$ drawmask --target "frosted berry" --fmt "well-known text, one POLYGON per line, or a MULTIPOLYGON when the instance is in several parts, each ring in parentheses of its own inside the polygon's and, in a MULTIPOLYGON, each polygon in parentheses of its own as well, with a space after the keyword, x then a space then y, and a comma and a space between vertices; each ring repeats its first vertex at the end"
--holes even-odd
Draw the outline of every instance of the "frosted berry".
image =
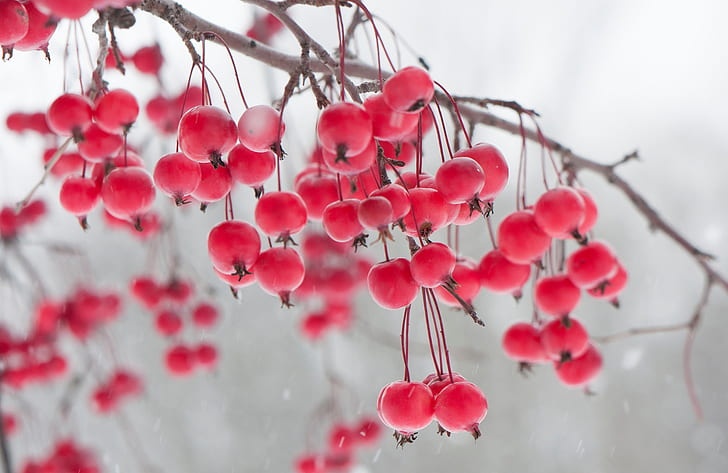
POLYGON ((585 352, 581 356, 564 361, 555 361, 554 365, 557 377, 564 385, 572 387, 581 387, 589 383, 598 375, 602 368, 603 363, 601 354, 593 345, 589 345, 585 352))
POLYGON ((125 167, 113 169, 104 180, 101 189, 101 195, 106 210, 114 217, 125 220, 131 220, 136 222, 137 230, 141 231, 140 216, 149 210, 154 202, 155 191, 152 178, 147 171, 139 167, 125 167))
POLYGON ((11 46, 16 42, 25 36, 28 31, 29 20, 26 8, 19 2, 15 0, 5 0, 0 3, 0 45, 5 46, 11 46))
POLYGON ((388 309, 401 309, 412 303, 416 297, 419 291, 419 285, 412 277, 410 269, 410 262, 404 258, 397 258, 392 260, 379 263, 371 267, 367 277, 367 283, 370 294, 376 303, 382 307, 388 309))
POLYGON ((573 252, 566 261, 567 273, 571 281, 578 287, 586 289, 592 288, 614 276, 618 269, 617 259, 612 250, 606 243, 598 241, 593 241, 581 247, 573 252))
POLYGON ((123 89, 115 89, 100 97, 95 104, 94 117, 95 122, 104 130, 109 133, 118 134, 122 134, 127 132, 136 120, 139 112, 139 105, 134 95, 123 89))
POLYGON ((384 387, 380 392, 377 403, 377 409, 379 416, 383 423, 396 431, 404 437, 408 437, 429 425, 434 417, 435 400, 429 387, 423 383, 419 382, 396 381, 384 387))
POLYGON ((348 156, 352 156, 362 152, 371 143, 373 126, 370 116, 361 105, 347 102, 339 102, 329 106, 321 113, 317 125, 317 134, 318 140, 322 147, 332 153, 336 153, 338 159, 345 160, 348 156))
POLYGON ((478 270, 480 281, 482 287, 496 293, 511 293, 517 298, 521 296, 521 289, 530 276, 531 270, 530 265, 513 263, 504 256, 500 250, 495 249, 487 253, 481 260, 478 266, 478 270))
POLYGON ((283 191, 265 193, 257 202, 254 214, 256 224, 263 233, 274 238, 281 242, 288 242, 291 236, 301 231, 307 222, 307 212, 305 204, 299 195, 293 192, 283 191))
POLYGON ((578 304, 581 296, 581 290, 573 284, 567 275, 562 274, 560 275, 549 276, 538 279, 534 287, 534 302, 537 308, 542 312, 552 316, 561 317, 570 314, 578 304))
POLYGON ((431 288, 436 287, 451 280, 451 275, 455 267, 456 261, 456 256, 452 249, 443 243, 434 242, 424 246, 411 257, 410 269, 413 277, 417 283, 424 287, 431 288))
POLYGON ((230 220, 219 223, 211 229, 208 235, 208 252, 214 267, 222 273, 236 275, 239 279, 246 275, 259 256, 261 248, 260 237, 255 227, 245 222, 236 220, 230 220))
POLYGON ((304 263, 299 253, 295 250, 291 248, 274 247, 262 252, 258 258, 253 269, 257 282, 262 289, 270 294, 279 296, 283 305, 290 306, 290 294, 304 281, 305 271, 304 263))
POLYGON ((209 162, 215 167, 223 165, 222 156, 233 148, 237 140, 237 127, 234 121, 226 111, 213 106, 202 105, 191 108, 183 114, 178 127, 178 140, 181 151, 189 158, 198 162, 209 162))
POLYGON ((91 126, 92 120, 92 104, 86 97, 76 94, 67 93, 60 96, 50 105, 46 115, 48 126, 55 133, 61 136, 73 136, 76 141, 83 139, 83 133, 91 126))
POLYGON ((546 353, 541 342, 539 330, 529 323, 520 322, 510 326, 504 333, 501 344, 506 356, 516 361, 523 363, 542 363, 550 359, 546 353))
POLYGON ((434 416, 443 430, 450 432, 468 432, 476 439, 481 435, 479 425, 487 415, 488 404, 485 396, 478 386, 468 381, 463 381, 450 384, 442 389, 435 398, 434 416))
POLYGON ((280 141, 282 136, 285 131, 285 125, 280 118, 279 112, 267 105, 257 105, 247 109, 242 115, 237 124, 238 136, 241 143, 250 150, 260 153, 267 151, 280 149, 280 141))
POLYGON ((589 337, 587 332, 583 325, 575 319, 570 317, 563 317, 563 318, 551 320, 542 329, 540 333, 540 340, 546 354, 553 360, 557 360, 562 361, 579 357, 584 353, 588 346, 589 342, 589 337))
POLYGON ((162 156, 156 164, 154 169, 153 176, 155 184, 163 193, 173 198, 177 206, 179 206, 190 202, 189 197, 199 186, 202 178, 202 173, 200 164, 189 159, 182 153, 172 153, 162 156))
POLYGON ((409 66, 401 69, 385 81, 382 91, 386 103, 393 109, 400 112, 417 113, 427 106, 434 96, 434 84, 427 71, 417 67, 409 66))
POLYGON ((562 186, 546 191, 536 202, 533 211, 536 222, 545 233, 554 238, 566 239, 572 236, 581 238, 578 229, 585 217, 585 203, 577 191, 571 188, 562 186))

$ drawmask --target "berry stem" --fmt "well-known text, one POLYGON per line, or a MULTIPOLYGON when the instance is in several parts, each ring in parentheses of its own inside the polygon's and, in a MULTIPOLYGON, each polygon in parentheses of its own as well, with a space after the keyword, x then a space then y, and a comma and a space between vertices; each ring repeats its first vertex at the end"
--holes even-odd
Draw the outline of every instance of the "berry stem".
MULTIPOLYGON (((440 365, 438 363, 435 351, 431 329, 430 320, 430 313, 428 310, 428 298, 424 288, 422 288, 423 309, 428 340, 430 351, 432 358, 434 367, 437 374, 439 378, 442 373, 440 365)), ((438 339, 438 352, 442 353, 439 349, 439 337, 438 339)))
POLYGON ((20 210, 28 204, 35 193, 45 182, 52 169, 60 159, 63 154, 73 140, 73 137, 68 137, 59 147, 45 166, 44 171, 40 179, 30 190, 25 196, 25 197, 16 203, 16 211, 20 210))
POLYGON ((404 368, 404 381, 410 381, 410 375, 408 363, 409 347, 409 318, 411 309, 411 305, 408 305, 404 310, 401 329, 400 340, 403 360, 404 368))

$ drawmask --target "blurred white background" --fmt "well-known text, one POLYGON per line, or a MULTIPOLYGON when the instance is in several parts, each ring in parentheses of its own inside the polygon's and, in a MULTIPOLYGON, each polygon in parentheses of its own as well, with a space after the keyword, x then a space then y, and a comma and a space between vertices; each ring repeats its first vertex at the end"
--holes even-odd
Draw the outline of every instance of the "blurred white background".
MULTIPOLYGON (((514 100, 539 112, 544 131, 582 155, 607 164, 638 148, 642 160, 626 164, 618 170, 673 225, 700 248, 717 256, 716 267, 728 275, 727 162, 726 109, 728 6, 720 1, 683 2, 627 1, 400 2, 374 0, 366 4, 431 65, 431 74, 453 93, 514 100)), ((215 373, 173 380, 163 371, 161 355, 165 342, 154 332, 150 315, 130 300, 123 319, 108 330, 122 363, 146 374, 147 394, 124 408, 124 417, 137 433, 141 447, 130 446, 117 420, 90 414, 85 390, 79 398, 72 422, 48 430, 57 393, 39 388, 22 393, 33 407, 20 434, 11 441, 16 460, 45 451, 57 432, 69 433, 103 453, 105 471, 139 471, 139 448, 163 471, 290 472, 292 459, 306 448, 307 424, 315 448, 328 423, 311 421, 310 414, 328 394, 324 360, 356 394, 345 406, 350 417, 360 412, 374 412, 378 389, 401 376, 400 352, 383 340, 360 329, 330 336, 314 346, 297 334, 298 309, 279 309, 279 302, 256 288, 244 289, 240 304, 214 279, 205 253, 206 233, 224 214, 219 204, 202 216, 194 209, 179 210, 160 198, 157 208, 174 217, 184 258, 183 271, 196 278, 200 288, 212 288, 226 316, 222 325, 206 336, 220 345, 222 360, 215 373)), ((483 388, 491 406, 477 443, 464 434, 442 439, 431 425, 414 444, 398 450, 387 434, 378 447, 360 454, 356 473, 401 471, 524 472, 613 472, 642 471, 716 473, 728 472, 728 388, 726 295, 716 289, 703 315, 692 353, 693 376, 706 419, 695 419, 682 375, 684 332, 630 338, 602 346, 606 366, 590 397, 561 386, 547 366, 524 379, 500 351, 500 336, 509 323, 530 318, 529 297, 517 304, 508 296, 482 295, 475 303, 488 326, 479 328, 457 312, 448 312, 446 322, 455 368, 483 388)), ((701 290, 702 274, 692 260, 662 234, 653 234, 626 199, 599 177, 583 173, 582 180, 595 196, 601 212, 596 234, 614 245, 631 276, 619 311, 604 303, 582 302, 577 314, 595 336, 636 327, 675 323, 688 319, 701 290)), ((59 211, 30 238, 35 242, 64 239, 81 248, 93 268, 90 274, 78 262, 52 255, 29 243, 28 251, 54 294, 61 295, 80 280, 122 289, 131 276, 150 270, 144 250, 125 234, 107 234, 98 215, 91 219, 92 230, 83 234, 74 219, 59 211)), ((41 54, 20 53, 0 67, 0 117, 17 110, 41 110, 61 93, 65 26, 61 26, 51 44, 52 62, 49 66, 41 54)), ((11 203, 22 197, 40 175, 42 143, 35 137, 18 137, 0 129, 0 203, 11 203)), ((137 27, 118 34, 122 51, 128 52, 159 39, 165 54, 164 84, 174 93, 182 88, 190 66, 185 48, 167 25, 139 11, 137 27)), ((311 96, 297 97, 286 114, 288 132, 284 144, 292 163, 305 159, 311 147, 315 114, 311 96)), ((193 11, 232 30, 245 31, 251 22, 253 8, 235 0, 181 1, 193 11)), ((236 58, 250 102, 267 102, 279 95, 286 77, 240 57, 236 58)), ((336 46, 334 10, 294 7, 290 13, 327 47, 336 46)), ((381 310, 363 295, 358 302, 357 317, 397 341, 401 315, 381 310)), ((2 288, 1 319, 20 325, 30 310, 28 301, 2 288)), ((125 77, 111 71, 107 77, 112 87, 127 87, 148 98, 156 93, 156 82, 131 72, 125 77)), ((498 144, 515 168, 520 140, 498 131, 478 128, 475 140, 498 144)), ((241 111, 228 65, 218 47, 208 47, 212 69, 224 80, 232 106, 241 111)), ((483 226, 465 231, 464 252, 478 258, 490 247, 483 226)), ((515 179, 496 203, 496 221, 514 207, 515 179)), ((428 353, 418 351, 411 364, 416 377, 430 373, 428 353)), ((148 165, 175 145, 170 141, 148 147, 144 156, 148 165)), ((112 363, 107 346, 95 338, 88 347, 104 364, 112 363)), ((139 123, 129 138, 140 144, 155 134, 148 124, 139 123)), ((248 192, 236 192, 239 218, 252 219, 252 209, 243 207, 248 192)), ((296 55, 296 42, 284 32, 274 44, 296 55)), ((40 193, 51 200, 57 195, 58 183, 47 183, 40 193)), ((403 65, 417 58, 402 48, 403 65)), ((421 327, 414 325, 412 339, 423 340, 421 327)), ((361 36, 361 55, 368 60, 368 48, 361 36)), ((6 403, 10 409, 21 404, 11 397, 6 403)), ((283 168, 289 183, 295 170, 283 168)))

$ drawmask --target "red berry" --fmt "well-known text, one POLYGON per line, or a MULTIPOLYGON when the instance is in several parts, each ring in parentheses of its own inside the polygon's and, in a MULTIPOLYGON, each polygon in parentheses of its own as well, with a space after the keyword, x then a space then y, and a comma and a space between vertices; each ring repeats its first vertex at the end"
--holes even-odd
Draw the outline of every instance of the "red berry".
POLYGON ((164 155, 156 163, 153 174, 154 181, 157 187, 165 194, 173 198, 177 206, 189 203, 189 197, 199 186, 202 179, 202 173, 200 164, 187 158, 183 153, 176 152, 164 155))
POLYGON ((123 138, 119 135, 109 133, 100 128, 97 124, 93 123, 83 134, 83 140, 78 143, 78 150, 82 157, 87 161, 93 163, 101 162, 116 155, 121 149, 123 145, 123 138))
POLYGON ((552 320, 543 327, 540 333, 540 340, 546 354, 552 359, 561 361, 578 357, 582 355, 587 348, 589 343, 589 337, 587 332, 583 325, 575 319, 570 317, 565 317, 552 320))
POLYGON ((258 152, 252 150, 241 144, 237 144, 231 149, 228 155, 228 166, 231 176, 235 181, 247 186, 254 188, 260 188, 274 173, 276 168, 277 158, 275 154, 269 149, 258 152))
POLYGON ((72 136, 79 142, 82 138, 84 132, 92 125, 92 103, 86 97, 76 94, 67 93, 60 96, 50 105, 46 115, 48 126, 55 133, 61 136, 72 136))
POLYGON ((366 171, 374 164, 377 156, 377 146, 375 141, 371 140, 369 143, 361 152, 348 154, 343 158, 338 155, 336 151, 330 151, 324 148, 321 150, 322 158, 328 169, 346 176, 354 176, 366 171))
POLYGON ((53 16, 57 18, 79 19, 86 15, 94 6, 94 0, 75 0, 71 1, 67 0, 34 0, 34 2, 37 6, 46 10, 53 16))
POLYGON ((363 227, 369 229, 382 231, 388 234, 388 226, 393 222, 393 211, 391 203, 385 197, 371 196, 361 201, 357 211, 358 220, 363 227))
POLYGON ((299 327, 301 332, 306 339, 313 341, 320 339, 332 325, 331 321, 325 312, 316 312, 305 315, 302 319, 299 327))
POLYGON ((373 137, 378 140, 383 140, 395 142, 400 141, 411 133, 413 129, 417 127, 418 119, 418 114, 404 113, 393 110, 386 102, 383 94, 379 93, 369 97, 364 101, 363 106, 370 116, 373 124, 373 137))
POLYGON ((204 105, 194 107, 185 112, 180 120, 178 128, 178 138, 180 149, 188 158, 201 163, 209 161, 215 167, 223 165, 222 156, 233 148, 237 140, 237 127, 229 113, 217 107, 204 105))
POLYGON ((193 323, 199 327, 205 328, 209 328, 215 325, 219 317, 218 309, 214 305, 207 303, 200 303, 192 310, 192 317, 193 323))
POLYGON ((123 89, 115 89, 100 97, 96 103, 94 113, 94 119, 98 126, 109 133, 120 134, 126 133, 137 119, 139 111, 139 106, 137 101, 133 94, 123 89))
POLYGON ((264 194, 258 201, 255 208, 254 216, 256 224, 264 234, 275 238, 279 241, 285 241, 289 240, 290 236, 300 232, 304 227, 307 221, 307 212, 305 204, 299 195, 295 193, 286 191, 277 191, 264 194))
POLYGON ((333 202, 326 207, 322 216, 322 223, 327 235, 333 240, 337 242, 348 242, 362 235, 364 229, 358 217, 359 208, 361 202, 356 199, 345 199, 345 200, 333 202))
POLYGON ((463 149, 455 153, 454 157, 468 157, 476 161, 481 167, 486 177, 486 182, 479 195, 483 201, 491 201, 501 192, 508 182, 509 174, 509 170, 507 162, 502 154, 495 146, 485 143, 481 143, 469 148, 463 149))
POLYGON ((328 446, 333 451, 351 451, 357 442, 357 432, 342 424, 335 424, 330 430, 328 438, 328 446))
POLYGON ((69 177, 65 179, 61 187, 59 197, 61 206, 70 213, 77 216, 82 217, 88 214, 97 204, 101 198, 100 189, 92 179, 85 178, 78 176, 76 177, 69 177))
POLYGON ((13 46, 14 49, 22 51, 39 50, 47 50, 48 42, 55 31, 57 26, 57 22, 36 8, 35 4, 31 2, 26 2, 24 6, 27 12, 28 18, 28 28, 27 32, 21 39, 17 40, 13 46))
POLYGON ((151 46, 143 47, 136 51, 131 58, 134 65, 141 73, 152 75, 158 75, 163 63, 163 57, 159 45, 156 44, 151 46))
POLYGON ((598 375, 601 370, 603 361, 600 353, 593 345, 589 345, 584 353, 580 356, 564 361, 555 361, 554 364, 557 376, 562 383, 568 386, 575 387, 580 387, 589 383, 598 375))
POLYGON ((615 301, 616 299, 626 286, 628 278, 628 275, 624 267, 619 262, 617 271, 613 276, 594 287, 589 289, 588 292, 593 298, 615 301))
POLYGON ((578 229, 580 235, 586 235, 594 226, 598 217, 598 209, 595 202, 590 194, 585 189, 576 189, 576 190, 582 198, 585 205, 585 211, 584 218, 578 229))
POLYGON ((307 210, 308 219, 312 221, 321 221, 325 208, 330 204, 338 200, 338 186, 336 177, 332 174, 327 172, 322 174, 317 173, 308 175, 296 182, 295 189, 304 202, 307 210))
POLYGON ((372 122, 370 116, 361 105, 347 102, 340 102, 328 106, 320 115, 317 125, 317 134, 318 140, 322 147, 331 153, 335 153, 340 160, 363 152, 367 146, 371 146, 372 138, 372 122))
POLYGON ((101 189, 102 200, 107 211, 116 218, 128 220, 136 220, 139 224, 139 217, 150 209, 154 201, 155 191, 152 178, 147 171, 139 167, 125 167, 113 169, 104 180, 101 189))
MULTIPOLYGON (((70 175, 80 174, 84 165, 85 160, 83 158, 79 153, 63 153, 50 170, 51 174, 56 177, 62 177, 70 175)), ((43 162, 47 165, 57 151, 57 148, 50 148, 45 150, 43 156, 43 162)))
POLYGON ((413 278, 410 269, 410 262, 404 258, 397 258, 395 259, 379 263, 371 267, 367 277, 367 283, 369 291, 374 301, 382 307, 388 309, 401 309, 412 303, 418 294, 420 286, 413 278))
POLYGON ((280 141, 282 136, 285 131, 285 125, 281 119, 279 112, 267 105, 257 105, 247 109, 242 115, 237 124, 238 135, 240 142, 247 148, 255 152, 260 153, 280 148, 280 141))
POLYGON ((566 261, 567 273, 571 281, 578 287, 586 289, 590 289, 607 280, 616 274, 618 267, 617 259, 612 250, 606 243, 598 241, 593 241, 581 247, 572 253, 566 261))
POLYGON ((537 225, 533 213, 526 211, 517 211, 507 216, 501 223, 497 232, 498 247, 504 256, 515 264, 529 264, 538 259, 544 254, 551 244, 551 238, 537 225))
POLYGON ((480 281, 482 287, 496 293, 510 293, 517 297, 521 296, 521 289, 530 276, 531 269, 530 265, 513 263, 504 256, 500 250, 495 249, 489 252, 483 257, 478 266, 478 270, 480 281))
POLYGON ((442 389, 435 398, 434 414, 441 427, 448 432, 470 432, 476 440, 480 435, 479 425, 487 414, 488 406, 486 398, 478 386, 470 382, 463 381, 450 384, 442 389))
POLYGON ((216 169, 210 162, 198 163, 201 174, 200 182, 198 186, 190 195, 204 204, 218 201, 227 196, 232 187, 232 178, 228 167, 218 166, 216 169))
POLYGON ((577 191, 568 187, 557 187, 546 192, 537 200, 533 212, 536 222, 545 233, 554 238, 566 239, 571 237, 574 233, 578 233, 578 228, 585 216, 585 205, 583 200, 577 191))
POLYGON ((214 345, 207 343, 200 343, 194 350, 195 360, 201 365, 206 368, 210 368, 214 367, 217 363, 218 359, 218 353, 217 349, 214 345))
MULTIPOLYGON (((452 278, 456 284, 454 288, 456 294, 465 301, 469 303, 476 297, 481 287, 479 273, 476 263, 468 259, 463 259, 455 264, 452 274, 452 278)), ((442 286, 434 288, 439 301, 446 305, 456 307, 460 307, 460 302, 456 299, 446 290, 442 286)))
POLYGON ((452 249, 443 243, 434 242, 424 246, 413 255, 411 259, 410 268, 412 276, 417 283, 423 287, 432 288, 449 281, 456 264, 456 256, 452 249))
POLYGON ((29 26, 29 20, 26 8, 19 2, 15 0, 4 0, 0 2, 0 45, 5 46, 11 46, 27 34, 29 26))
POLYGON ((417 113, 427 106, 434 96, 434 84, 427 71, 417 67, 409 66, 401 69, 385 81, 382 91, 386 103, 393 109, 400 112, 411 113, 417 113))
POLYGON ((428 237, 434 232, 443 227, 447 222, 448 216, 448 212, 445 201, 441 193, 435 189, 421 187, 409 189, 409 194, 411 206, 410 211, 404 216, 402 220, 405 226, 405 233, 410 236, 417 237, 428 237))
POLYGON ((411 204, 408 192, 401 186, 393 184, 388 184, 370 193, 370 197, 383 197, 390 201, 392 208, 393 216, 392 220, 396 221, 404 217, 411 210, 411 204))
POLYGON ((426 427, 432 421, 434 416, 435 400, 429 387, 423 383, 419 382, 395 381, 384 387, 380 392, 377 403, 377 410, 380 418, 384 424, 401 434, 406 435, 414 433, 426 427))
POLYGON ((178 334, 181 330, 183 325, 181 317, 176 312, 169 310, 164 310, 156 314, 155 321, 155 327, 160 334, 164 336, 172 336, 178 334))
POLYGON ((195 352, 185 345, 174 345, 168 349, 165 355, 165 364, 169 372, 174 375, 181 376, 189 375, 192 371, 196 357, 195 352))
POLYGON ((370 445, 376 442, 381 434, 381 425, 374 419, 364 416, 353 430, 356 434, 356 442, 360 444, 370 445))
POLYGON ((214 267, 221 272, 227 274, 234 274, 240 278, 246 274, 260 256, 261 243, 259 235, 255 227, 243 221, 231 220, 222 222, 213 227, 208 235, 208 252, 214 267))
POLYGON ((451 203, 462 203, 474 201, 478 196, 486 181, 486 177, 481 166, 473 159, 466 157, 457 157, 447 161, 439 167, 435 175, 436 188, 439 190, 446 202, 451 203))
POLYGON ((541 342, 539 330, 529 323, 521 322, 510 326, 505 332, 502 339, 502 346, 506 356, 518 362, 533 363, 542 363, 550 359, 546 353, 541 342))
POLYGON ((540 278, 536 283, 534 287, 534 302, 539 310, 544 313, 552 316, 561 317, 567 315, 572 312, 579 302, 581 295, 580 289, 573 284, 567 275, 563 274, 540 278))
POLYGON ((290 247, 287 248, 275 247, 261 252, 253 268, 257 282, 264 291, 270 294, 280 296, 282 303, 287 306, 289 305, 290 293, 296 289, 303 281, 305 274, 305 269, 303 261, 298 252, 290 247))

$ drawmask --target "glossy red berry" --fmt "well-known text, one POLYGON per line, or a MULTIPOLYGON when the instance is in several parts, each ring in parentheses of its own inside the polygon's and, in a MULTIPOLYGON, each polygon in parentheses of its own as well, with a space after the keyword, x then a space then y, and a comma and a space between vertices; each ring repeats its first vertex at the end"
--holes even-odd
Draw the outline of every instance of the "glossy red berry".
POLYGON ((299 195, 293 192, 283 191, 265 193, 257 202, 254 213, 255 223, 264 234, 275 238, 279 241, 286 242, 294 235, 303 229, 307 221, 307 212, 305 204, 299 195))
POLYGON ((513 263, 504 256, 500 250, 496 249, 487 253, 481 260, 478 266, 478 273, 480 278, 480 282, 482 287, 496 293, 508 293, 512 294, 516 297, 520 297, 522 288, 530 276, 531 270, 530 265, 513 263))
POLYGON ((94 119, 98 126, 109 133, 118 134, 122 134, 127 132, 137 119, 139 111, 139 105, 134 95, 123 89, 115 89, 100 97, 96 103, 94 113, 94 119))
POLYGON ((117 155, 123 145, 123 139, 120 135, 108 133, 94 123, 83 133, 83 140, 78 143, 78 149, 80 154, 87 162, 98 163, 117 155))
POLYGON ((587 331, 579 321, 570 317, 562 317, 564 318, 554 319, 544 325, 540 333, 540 340, 546 354, 553 360, 562 360, 572 359, 581 356, 587 348, 589 343, 589 337, 587 331))
POLYGON ((46 116, 49 128, 55 133, 61 136, 72 136, 79 142, 83 137, 83 133, 92 125, 92 103, 86 97, 76 94, 66 93, 55 99, 48 109, 46 116))
POLYGON ((219 223, 211 229, 208 235, 208 252, 214 267, 221 272, 227 274, 234 274, 240 278, 248 272, 260 255, 261 245, 260 237, 255 227, 245 222, 236 220, 230 220, 219 223))
POLYGON ((435 189, 430 188, 418 187, 409 190, 409 195, 411 206, 410 211, 404 216, 402 220, 405 226, 405 233, 410 236, 417 237, 428 237, 434 232, 441 228, 447 223, 448 213, 445 200, 440 192, 435 189))
POLYGON ((269 149, 265 149, 260 152, 254 151, 241 144, 237 144, 231 149, 228 155, 228 161, 227 165, 233 179, 237 182, 256 189, 261 187, 274 173, 276 168, 277 158, 275 154, 269 149))
POLYGON ((198 186, 190 195, 204 204, 218 201, 227 196, 232 187, 232 178, 229 169, 226 167, 220 166, 216 168, 209 162, 198 163, 201 174, 200 182, 198 186))
POLYGON ((43 50, 47 50, 48 42, 55 31, 57 26, 57 22, 51 19, 50 16, 42 12, 32 2, 28 2, 23 5, 27 11, 28 19, 28 29, 26 34, 14 43, 13 48, 20 51, 43 50))
POLYGON ((156 314, 155 319, 155 327, 160 334, 164 336, 172 336, 178 334, 181 330, 183 325, 181 317, 174 311, 170 310, 163 310, 156 314))
POLYGON ((34 0, 34 2, 38 7, 43 9, 50 13, 53 16, 57 18, 79 19, 86 15, 94 6, 94 0, 75 0, 71 1, 67 0, 34 0))
POLYGON ((469 381, 463 381, 450 384, 442 389, 435 398, 434 416, 444 430, 451 432, 469 432, 476 440, 480 435, 479 424, 484 420, 488 410, 487 399, 479 387, 469 381))
POLYGON ((382 91, 386 103, 393 109, 400 112, 413 113, 420 112, 423 108, 427 106, 434 96, 434 84, 428 72, 418 67, 413 66, 409 66, 401 69, 385 81, 382 91))
POLYGON ((551 316, 560 317, 567 315, 573 311, 580 301, 581 294, 581 290, 572 283, 568 276, 564 274, 544 277, 539 279, 534 286, 534 302, 537 308, 542 312, 551 316))
MULTIPOLYGON (((148 172, 140 167, 124 167, 115 169, 108 174, 104 180, 101 189, 101 195, 105 208, 112 216, 121 219, 139 222, 139 217, 150 209, 154 202, 155 190, 152 179, 148 172)), ((142 228, 137 224, 138 229, 142 228)))
POLYGON ((202 179, 202 173, 200 164, 187 158, 183 153, 176 152, 164 155, 156 163, 153 174, 154 181, 157 187, 165 194, 171 197, 178 206, 185 204, 190 202, 189 197, 198 187, 202 179))
POLYGON ((517 211, 507 216, 500 224, 497 233, 498 247, 504 256, 515 264, 529 264, 538 259, 544 254, 551 244, 551 238, 538 226, 532 213, 527 211, 517 211))
POLYGON ((624 289, 626 286, 628 279, 628 274, 623 266, 618 263, 618 268, 616 273, 611 277, 588 290, 588 293, 593 297, 597 299, 609 300, 614 302, 624 289))
POLYGON ((518 362, 533 363, 542 363, 551 359, 546 353, 541 342, 539 330, 529 323, 520 322, 510 326, 504 333, 501 344, 506 356, 518 362))
POLYGON ((578 229, 584 219, 585 213, 585 203, 577 191, 569 187, 562 186, 550 190, 541 195, 534 206, 533 212, 536 222, 543 231, 553 238, 567 239, 578 233, 578 229))
POLYGON ((380 419, 386 425, 401 434, 405 435, 414 433, 428 426, 434 418, 434 410, 435 402, 434 397, 429 387, 423 383, 419 382, 395 381, 384 387, 380 392, 377 403, 377 409, 380 419))
POLYGON ((495 146, 485 143, 479 143, 470 148, 463 149, 455 153, 454 157, 468 157, 476 161, 481 167, 486 177, 485 184, 479 193, 480 197, 483 201, 492 201, 505 187, 508 181, 509 175, 509 170, 507 162, 502 154, 495 146))
POLYGON ((564 361, 555 361, 554 365, 557 377, 564 385, 572 387, 581 387, 589 383, 598 375, 602 368, 603 361, 600 353, 593 345, 589 345, 584 353, 580 356, 564 361))
POLYGON ((398 258, 383 262, 373 265, 369 271, 367 278, 367 284, 370 294, 375 302, 382 307, 388 309, 401 309, 412 303, 418 294, 420 286, 413 278, 410 269, 410 262, 404 258, 398 258))
POLYGON ((61 187, 59 197, 61 206, 66 210, 75 216, 82 217, 88 214, 99 203, 101 196, 101 190, 92 179, 85 178, 78 176, 72 176, 65 179, 61 187))
POLYGON ((241 143, 250 150, 260 153, 267 151, 280 149, 280 141, 282 136, 285 131, 285 125, 281 119, 278 111, 267 105, 257 105, 247 109, 242 115, 237 124, 238 136, 241 143))
POLYGON ((364 101, 363 106, 370 116, 373 124, 373 137, 378 140, 383 140, 397 142, 408 136, 417 125, 418 121, 418 114, 404 113, 393 110, 386 102, 383 94, 373 94, 364 101))
POLYGON ((370 116, 361 105, 347 102, 340 102, 328 106, 320 115, 317 125, 317 135, 320 145, 331 153, 335 153, 340 160, 344 160, 348 157, 361 153, 371 144, 373 126, 370 116))
POLYGON ((576 250, 568 257, 566 263, 567 273, 571 281, 578 287, 586 289, 592 288, 614 276, 618 269, 618 264, 617 259, 612 250, 606 243, 598 241, 593 241, 576 250))
POLYGON ((202 105, 191 108, 183 114, 178 127, 178 140, 181 151, 189 158, 198 162, 209 162, 215 167, 223 165, 222 156, 233 148, 237 140, 237 126, 228 112, 214 106, 202 105))
POLYGON ((466 157, 457 157, 443 163, 438 169, 435 175, 436 188, 439 190, 446 202, 456 204, 469 202, 479 198, 479 193, 485 185, 486 177, 481 166, 473 159, 466 157))
POLYGON ((15 0, 5 0, 0 3, 0 45, 5 46, 11 46, 26 35, 29 25, 29 20, 27 11, 23 4, 15 0))
POLYGON ((361 201, 357 211, 358 219, 362 226, 367 229, 378 230, 389 235, 388 228, 393 220, 393 211, 391 203, 385 197, 375 196, 371 196, 361 201))
POLYGON ((388 184, 370 193, 370 197, 383 197, 389 200, 392 207, 393 217, 393 221, 397 221, 404 217, 411 210, 411 203, 408 192, 401 186, 394 184, 388 184))
POLYGON ((584 218, 578 228, 579 234, 583 236, 587 234, 592 229, 596 222, 598 217, 598 209, 592 196, 585 189, 576 189, 576 190, 582 198, 585 205, 585 209, 584 218))
MULTIPOLYGON (((476 297, 481 287, 478 265, 470 259, 461 259, 463 260, 457 261, 452 273, 452 278, 456 284, 454 287, 454 291, 460 298, 469 303, 476 297)), ((446 305, 458 308, 461 304, 453 295, 441 286, 434 289, 439 301, 446 305)))
POLYGON ((303 260, 298 252, 292 248, 275 247, 261 252, 253 268, 257 283, 267 293, 279 296, 283 305, 290 306, 290 294, 303 282, 305 274, 305 268, 303 260))
POLYGON ((347 199, 340 201, 335 201, 328 205, 325 209, 322 216, 322 223, 327 235, 333 240, 337 242, 348 242, 362 235, 364 228, 358 218, 358 213, 361 201, 355 199, 347 199))
POLYGON ((434 242, 424 246, 413 255, 411 259, 410 268, 412 276, 417 283, 424 287, 433 288, 449 281, 456 264, 456 255, 450 247, 442 243, 434 242))
POLYGON ((295 189, 304 202, 307 210, 308 219, 312 221, 320 221, 323 217, 324 210, 330 204, 339 199, 337 179, 334 175, 327 172, 322 174, 316 173, 308 175, 296 182, 295 189))

